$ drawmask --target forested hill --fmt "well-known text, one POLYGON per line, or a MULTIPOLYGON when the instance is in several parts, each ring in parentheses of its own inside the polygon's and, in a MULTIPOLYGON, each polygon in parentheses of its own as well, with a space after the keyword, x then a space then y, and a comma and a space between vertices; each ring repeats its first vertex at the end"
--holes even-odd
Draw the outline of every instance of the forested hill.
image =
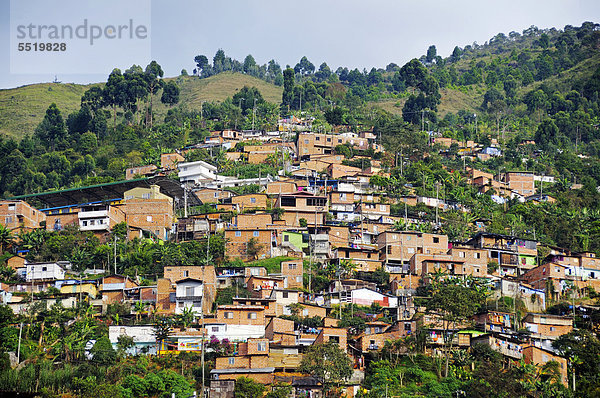
MULTIPOLYGON (((19 140, 26 134, 32 135, 35 129, 44 117, 46 110, 51 103, 56 103, 59 109, 66 115, 78 110, 81 104, 81 98, 85 91, 94 86, 104 87, 104 83, 89 85, 54 83, 39 83, 0 91, 0 133, 19 140)), ((282 88, 274 85, 252 76, 240 73, 225 72, 207 79, 200 79, 189 76, 181 76, 171 79, 167 77, 166 81, 175 80, 180 88, 180 104, 184 105, 190 109, 199 111, 203 101, 222 101, 232 96, 244 86, 253 86, 258 88, 267 101, 276 103, 281 101, 282 88)), ((157 101, 155 108, 156 118, 163 119, 169 107, 157 101)))

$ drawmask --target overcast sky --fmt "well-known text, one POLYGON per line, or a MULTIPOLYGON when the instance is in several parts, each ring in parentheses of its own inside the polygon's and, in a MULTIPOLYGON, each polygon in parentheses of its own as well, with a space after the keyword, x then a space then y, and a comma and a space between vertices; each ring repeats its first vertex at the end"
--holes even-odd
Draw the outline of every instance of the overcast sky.
MULTIPOLYGON (((252 54, 260 65, 274 58, 283 68, 288 64, 292 66, 305 54, 317 68, 324 61, 334 70, 339 66, 364 68, 383 67, 392 62, 402 65, 410 59, 424 54, 430 44, 435 44, 439 55, 448 56, 456 45, 463 47, 476 41, 481 44, 500 32, 521 31, 532 25, 542 28, 555 27, 561 29, 567 24, 577 26, 586 21, 600 22, 600 0, 511 0, 497 1, 475 0, 298 0, 220 0, 146 0, 151 6, 151 56, 147 59, 138 59, 136 63, 145 66, 152 58, 161 64, 166 76, 176 76, 184 67, 190 74, 194 67, 193 56, 204 53, 211 60, 217 49, 222 48, 228 56, 241 60, 248 54, 252 54)), ((0 0, 0 88, 8 88, 26 84, 52 81, 56 73, 60 81, 83 83, 105 81, 111 68, 107 67, 105 73, 90 75, 85 69, 79 74, 62 74, 45 68, 43 58, 37 67, 41 74, 10 74, 10 0, 0 0)), ((44 0, 44 4, 52 3, 66 14, 78 12, 61 7, 62 0, 44 0)), ((109 18, 116 13, 112 6, 100 11, 101 17, 109 18)), ((30 3, 33 8, 42 0, 16 0, 19 4, 30 3)), ((118 58, 111 64, 124 70, 131 65, 122 65, 118 58)))

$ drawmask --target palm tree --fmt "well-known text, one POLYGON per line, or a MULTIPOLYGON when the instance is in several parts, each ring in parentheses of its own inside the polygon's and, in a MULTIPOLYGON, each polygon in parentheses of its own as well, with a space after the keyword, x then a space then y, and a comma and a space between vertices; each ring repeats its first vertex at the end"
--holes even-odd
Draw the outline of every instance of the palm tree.
POLYGON ((15 237, 11 230, 5 226, 0 224, 0 254, 4 253, 4 249, 9 249, 7 248, 11 247, 15 240, 15 237))
POLYGON ((146 309, 147 304, 141 301, 138 301, 135 303, 134 310, 136 314, 136 323, 139 323, 141 319, 141 315, 146 309))
POLYGON ((159 351, 164 348, 164 342, 169 339, 173 332, 172 323, 171 319, 167 317, 159 317, 156 318, 153 326, 154 332, 155 337, 158 344, 159 351))

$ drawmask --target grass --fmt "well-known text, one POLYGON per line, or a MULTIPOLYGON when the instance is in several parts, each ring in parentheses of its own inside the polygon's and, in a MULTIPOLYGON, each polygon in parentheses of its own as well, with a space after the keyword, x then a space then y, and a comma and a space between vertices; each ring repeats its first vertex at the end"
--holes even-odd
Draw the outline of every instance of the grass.
MULTIPOLYGON (((79 109, 81 97, 86 90, 95 85, 103 85, 103 83, 88 85, 53 83, 41 83, 10 89, 0 90, 0 133, 20 140, 25 134, 32 134, 45 115, 45 111, 51 103, 55 102, 61 111, 64 119, 71 113, 79 109)), ((184 104, 189 110, 200 110, 202 102, 220 102, 233 95, 245 86, 256 87, 267 101, 280 104, 282 96, 283 88, 274 85, 257 78, 239 73, 226 72, 204 79, 200 79, 191 76, 170 78, 164 79, 167 81, 175 79, 180 87, 180 104, 184 104)), ((153 99, 154 109, 158 120, 162 120, 170 108, 160 103, 160 91, 153 99)))
POLYGON ((246 263, 242 263, 242 266, 247 267, 266 267, 268 274, 275 273, 281 273, 281 265, 282 261, 297 260, 296 258, 284 256, 280 256, 278 257, 269 258, 246 263))

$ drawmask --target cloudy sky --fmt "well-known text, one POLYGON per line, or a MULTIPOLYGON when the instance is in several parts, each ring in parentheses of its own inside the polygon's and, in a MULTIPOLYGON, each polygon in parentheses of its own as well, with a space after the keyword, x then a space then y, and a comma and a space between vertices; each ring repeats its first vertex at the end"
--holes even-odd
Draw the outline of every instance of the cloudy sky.
POLYGON ((279 0, 129 0, 136 4, 122 12, 117 6, 106 6, 110 0, 15 0, 11 17, 11 0, 0 0, 0 88, 8 88, 26 84, 51 81, 56 76, 63 82, 89 83, 105 80, 113 66, 125 69, 131 65, 131 50, 98 51, 94 69, 82 66, 67 57, 61 62, 38 54, 27 74, 17 73, 23 67, 11 68, 11 51, 18 44, 10 37, 15 35, 14 23, 17 18, 25 18, 23 10, 40 10, 45 23, 64 23, 58 19, 110 21, 118 16, 122 18, 150 18, 149 29, 150 51, 140 51, 133 62, 144 66, 153 58, 162 66, 166 76, 175 76, 184 68, 191 72, 194 67, 193 56, 204 53, 210 60, 218 48, 222 48, 228 56, 242 60, 249 53, 261 64, 275 58, 283 67, 295 64, 304 54, 318 67, 324 60, 333 69, 342 66, 363 68, 382 67, 392 62, 400 65, 425 53, 428 46, 435 43, 439 55, 448 56, 456 44, 461 47, 474 42, 483 43, 498 33, 520 32, 532 25, 542 28, 555 27, 561 29, 566 25, 580 26, 583 21, 600 22, 600 0, 512 0, 498 1, 476 0, 308 0, 297 1, 279 0), (53 7, 56 13, 45 11, 44 7, 53 7), (77 68, 78 74, 70 73, 77 68))

